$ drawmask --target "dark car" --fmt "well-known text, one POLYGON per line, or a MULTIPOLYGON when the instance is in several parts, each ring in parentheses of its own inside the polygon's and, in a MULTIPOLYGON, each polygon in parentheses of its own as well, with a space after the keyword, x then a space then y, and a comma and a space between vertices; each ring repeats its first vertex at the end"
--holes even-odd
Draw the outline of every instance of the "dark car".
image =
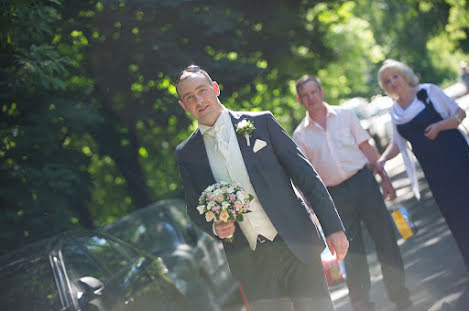
POLYGON ((8 310, 23 311, 60 311, 83 310, 104 311, 139 310, 190 310, 185 298, 172 282, 161 260, 137 250, 123 242, 104 234, 84 231, 61 234, 52 238, 35 243, 0 257, 0 309, 4 311, 8 310))
POLYGON ((243 304, 237 283, 232 277, 221 243, 213 239, 208 235, 197 229, 191 222, 186 213, 186 205, 184 201, 179 199, 172 199, 157 202, 145 208, 136 211, 104 227, 104 231, 156 256, 162 257, 177 286, 190 299, 193 306, 192 310, 220 310, 221 306, 243 304))

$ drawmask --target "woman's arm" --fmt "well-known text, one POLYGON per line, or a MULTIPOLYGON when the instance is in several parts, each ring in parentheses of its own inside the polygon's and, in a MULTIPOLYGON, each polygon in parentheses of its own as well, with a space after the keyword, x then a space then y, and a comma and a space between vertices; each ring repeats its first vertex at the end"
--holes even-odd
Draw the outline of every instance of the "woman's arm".
POLYGON ((459 107, 458 107, 455 113, 450 117, 435 123, 429 125, 424 131, 424 135, 428 138, 432 140, 436 139, 436 138, 441 131, 457 128, 461 122, 465 119, 466 115, 465 111, 459 107))
MULTIPOLYGON (((389 200, 394 200, 396 197, 396 191, 392 185, 391 181, 383 167, 378 164, 377 162, 380 156, 375 147, 369 144, 368 141, 363 141, 359 146, 360 149, 365 156, 372 167, 375 174, 379 174, 381 178, 382 183, 383 199, 389 198, 389 200)), ((384 162, 383 165, 384 167, 384 162)))
POLYGON ((399 148, 398 148, 397 144, 391 142, 381 156, 376 162, 376 165, 377 169, 384 169, 385 162, 393 158, 399 154, 400 152, 399 148))

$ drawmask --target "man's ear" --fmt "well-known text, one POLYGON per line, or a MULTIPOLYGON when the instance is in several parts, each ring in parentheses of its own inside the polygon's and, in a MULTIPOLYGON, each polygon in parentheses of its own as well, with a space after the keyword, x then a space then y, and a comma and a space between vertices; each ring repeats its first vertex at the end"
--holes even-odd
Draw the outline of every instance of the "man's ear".
POLYGON ((220 90, 219 86, 216 81, 213 81, 212 84, 212 86, 215 91, 218 97, 220 94, 220 90))
POLYGON ((181 106, 183 110, 187 112, 186 108, 184 104, 181 100, 178 100, 179 105, 181 106))

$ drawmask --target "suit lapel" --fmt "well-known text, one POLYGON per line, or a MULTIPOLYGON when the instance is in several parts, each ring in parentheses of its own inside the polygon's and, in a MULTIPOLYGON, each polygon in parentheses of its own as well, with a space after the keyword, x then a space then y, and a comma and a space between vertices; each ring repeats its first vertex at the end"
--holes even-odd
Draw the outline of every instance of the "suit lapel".
MULTIPOLYGON (((254 135, 251 136, 250 146, 247 146, 247 143, 245 137, 236 133, 236 136, 238 143, 245 165, 252 185, 255 189, 256 181, 257 181, 255 171, 254 151, 252 150, 254 142, 254 135)), ((229 111, 235 132, 236 132, 236 124, 245 119, 252 121, 248 116, 241 117, 243 116, 239 112, 229 111)))
POLYGON ((203 139, 199 129, 197 129, 190 141, 189 149, 187 153, 188 157, 189 158, 185 160, 190 164, 190 170, 193 174, 193 178, 195 179, 195 184, 201 186, 203 191, 207 186, 215 183, 215 179, 212 172, 208 158, 203 139))
POLYGON ((243 136, 236 133, 236 126, 241 120, 242 122, 241 115, 237 112, 229 111, 234 129, 236 134, 236 136, 240 150, 244 159, 245 164, 247 165, 246 161, 249 156, 249 153, 252 152, 247 145, 246 139, 243 136))

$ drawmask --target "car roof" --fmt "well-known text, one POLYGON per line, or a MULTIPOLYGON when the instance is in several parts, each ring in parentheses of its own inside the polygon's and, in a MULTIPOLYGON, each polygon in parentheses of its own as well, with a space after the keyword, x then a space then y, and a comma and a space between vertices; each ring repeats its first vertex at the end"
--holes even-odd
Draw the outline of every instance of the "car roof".
POLYGON ((34 261, 41 257, 48 256, 51 246, 57 238, 53 237, 51 238, 47 238, 27 245, 18 249, 12 251, 5 254, 0 257, 0 275, 2 272, 8 265, 10 267, 14 265, 20 264, 27 261, 34 261))
POLYGON ((122 217, 113 222, 102 227, 102 231, 107 232, 112 232, 115 228, 120 226, 142 216, 143 215, 156 213, 163 210, 163 208, 170 208, 172 207, 178 209, 184 208, 186 204, 184 200, 180 199, 164 199, 166 200, 161 200, 151 204, 141 209, 138 209, 125 216, 122 217))
POLYGON ((14 269, 14 266, 29 262, 34 262, 49 255, 53 249, 60 247, 59 243, 66 239, 70 238, 74 236, 94 234, 98 234, 108 238, 110 236, 104 233, 85 230, 78 230, 76 231, 69 231, 57 234, 48 238, 34 242, 0 256, 0 275, 6 270, 14 269))

